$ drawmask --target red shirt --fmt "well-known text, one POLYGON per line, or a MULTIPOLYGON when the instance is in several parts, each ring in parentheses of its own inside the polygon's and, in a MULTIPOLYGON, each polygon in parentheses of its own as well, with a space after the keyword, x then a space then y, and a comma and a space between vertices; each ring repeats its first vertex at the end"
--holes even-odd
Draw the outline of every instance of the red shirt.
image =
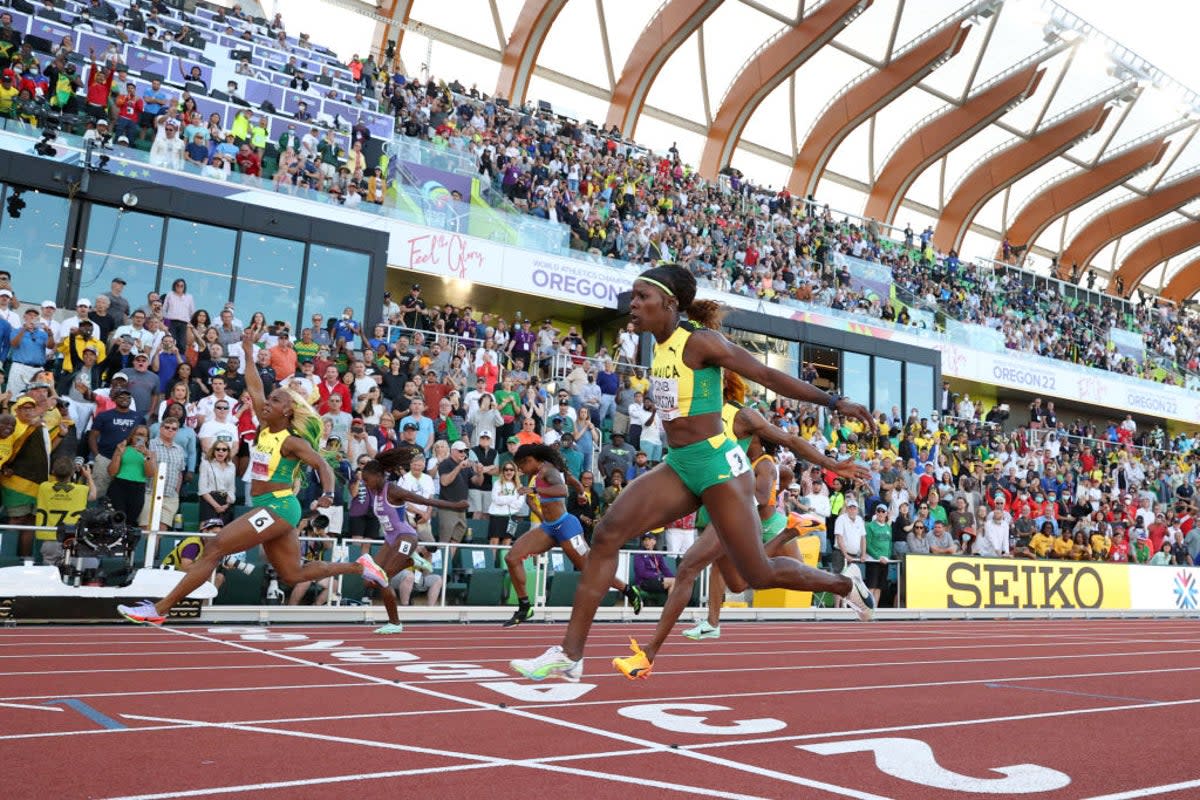
POLYGON ((125 119, 136 122, 139 120, 144 107, 143 100, 135 95, 131 96, 126 93, 117 97, 116 103, 119 117, 125 119))
POLYGON ((261 161, 258 155, 254 151, 246 152, 239 152, 235 159, 240 171, 244 174, 257 177, 261 175, 261 161))
POLYGON ((323 414, 328 412, 328 399, 331 394, 339 394, 342 398, 342 410, 351 413, 347 410, 352 409, 351 399, 348 387, 340 381, 337 381, 331 389, 324 380, 318 384, 318 390, 320 395, 320 399, 318 409, 319 413, 323 414))

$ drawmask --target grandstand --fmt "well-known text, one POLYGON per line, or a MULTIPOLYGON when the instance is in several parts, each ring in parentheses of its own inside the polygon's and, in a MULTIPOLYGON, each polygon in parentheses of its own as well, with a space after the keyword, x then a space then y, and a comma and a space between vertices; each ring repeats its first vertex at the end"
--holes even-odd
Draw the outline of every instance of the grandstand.
MULTIPOLYGON (((236 353, 236 331, 261 312, 260 366, 282 384, 295 376, 325 414, 328 393, 318 389, 327 364, 378 387, 373 400, 354 397, 339 412, 362 421, 376 448, 398 442, 410 398, 421 396, 432 419, 443 396, 450 400, 449 429, 478 446, 476 372, 493 393, 507 377, 516 393, 493 445, 502 445, 528 415, 547 434, 556 394, 567 394, 571 418, 589 410, 592 430, 577 445, 580 471, 600 464, 614 430, 627 432, 641 349, 621 339, 620 298, 641 265, 678 261, 730 309, 728 334, 773 364, 866 402, 883 423, 883 435, 757 390, 773 420, 827 450, 897 472, 852 492, 865 508, 885 503, 899 550, 930 487, 948 512, 961 496, 972 514, 1039 486, 1059 505, 1030 520, 1108 539, 1122 522, 1132 557, 1190 564, 1196 553, 1175 551, 1189 532, 1192 436, 1183 426, 1197 409, 1197 317, 1140 280, 1154 267, 1171 272, 1186 248, 1186 203, 1143 220, 1127 262, 1098 288, 1104 245, 1077 261, 1098 213, 1188 185, 1188 139, 1138 108, 1140 71, 1169 80, 1127 49, 1109 48, 1113 75, 1078 75, 1070 54, 1087 42, 1113 43, 1064 8, 1048 3, 1042 42, 988 79, 976 73, 996 57, 973 31, 1016 38, 999 2, 969 2, 900 43, 914 23, 899 9, 831 1, 779 31, 738 71, 774 69, 766 86, 743 98, 734 77, 695 165, 634 140, 639 117, 660 115, 646 91, 663 68, 634 43, 602 126, 531 98, 538 74, 531 62, 502 60, 500 85, 492 96, 450 75, 406 74, 416 44, 445 48, 461 40, 416 16, 418 6, 329 8, 377 21, 377 38, 349 60, 285 21, 204 4, 190 8, 67 1, 60 8, 8 6, 0 26, 10 103, 5 111, 5 256, 11 281, 6 316, 15 330, 31 306, 56 338, 45 365, 74 429, 62 438, 89 462, 88 427, 105 404, 71 386, 84 344, 69 333, 89 314, 99 358, 88 379, 101 391, 145 351, 159 382, 142 400, 153 411, 173 393, 175 364, 187 362, 186 424, 196 435, 211 417, 211 380, 236 353), (992 130, 1016 131, 1019 103, 1054 81, 1033 127, 973 160, 923 232, 894 224, 921 205, 920 179, 934 159, 923 156, 900 172, 911 138, 897 137, 857 215, 822 203, 823 190, 849 180, 832 172, 847 137, 890 107, 857 99, 937 94, 934 76, 971 57, 976 64, 962 98, 926 116, 948 138, 939 152, 971 152, 992 130), (782 63, 776 54, 802 43, 866 59, 838 34, 880 25, 892 15, 891 71, 866 70, 816 110, 785 190, 756 182, 735 167, 753 129, 744 118, 818 52, 782 63), (1003 235, 971 256, 959 253, 990 231, 997 192, 1036 187, 1012 218, 1026 241, 1003 235), (1041 200, 1066 162, 1073 164, 1064 182, 1091 193, 1071 208, 1041 200), (1048 276, 1027 258, 1055 233, 1069 246, 1053 254, 1061 274, 1048 276), (1139 491, 1161 513, 1146 553, 1134 546, 1153 520, 1136 518, 1139 491), (1090 471, 1112 511, 1077 503, 1090 471), (1114 295, 1115 280, 1139 264, 1138 297, 1114 295), (1128 182, 1166 157, 1150 192, 1128 182), (178 343, 168 375, 159 347, 166 334, 178 343), (1097 136, 1106 140, 1086 166, 1077 153, 1097 136), (1108 181, 1108 161, 1122 164, 1121 183, 1108 181), (188 282, 184 302, 168 290, 180 278, 188 282), (1072 241, 1066 214, 1085 221, 1072 241), (1084 446, 1100 466, 1080 470, 1084 446), (966 214, 961 202, 990 179, 966 214), (343 327, 343 307, 358 328, 343 327)), ((502 607, 510 597, 499 548, 491 548, 472 592, 465 551, 439 562, 448 603, 502 607)), ((175 526, 194 531, 211 509, 198 480, 207 460, 190 444, 175 526)), ((529 2, 515 21, 505 54, 543 45, 562 6, 529 2)), ((814 498, 829 511, 823 558, 833 555, 840 500, 830 484, 804 480, 783 492, 783 504, 814 498)), ((703 8, 684 19, 669 1, 646 24, 678 26, 662 56, 672 58, 680 39, 725 18, 720 8, 703 8)), ((982 520, 960 518, 949 532, 962 553, 978 553, 982 520)), ((4 559, 41 558, 27 539, 5 535, 4 559)), ((1028 553, 1029 526, 1013 508, 1011 545, 1028 553)), ((9 379, 10 404, 32 380, 20 358, 9 379)), ((546 595, 565 599, 570 580, 554 569, 545 582, 546 595)), ((348 464, 357 457, 338 418, 334 451, 348 464)), ((149 566, 170 547, 156 538, 137 555, 149 566)), ((471 519, 477 544, 487 526, 486 507, 471 519)), ((892 565, 893 594, 903 595, 902 566, 892 565)), ((226 513, 248 501, 239 483, 226 513)), ((612 475, 594 474, 606 494, 612 475)))
MULTIPOLYGON (((1142 57, 1054 0, 673 0, 634 2, 333 0, 265 5, 182 0, 0 0, 0 597, 3 734, 22 764, 41 764, 45 739, 79 742, 69 768, 15 774, 6 796, 186 797, 200 794, 391 797, 414 784, 446 796, 528 797, 532 771, 600 796, 951 798, 996 794, 1103 799, 1189 795, 1200 783, 1172 761, 1157 775, 1115 774, 1105 748, 1045 748, 1044 741, 1119 740, 1192 724, 1193 618, 1200 603, 1197 455, 1200 451, 1200 254, 1195 93, 1142 57), (679 264, 724 311, 721 333, 764 364, 836 397, 805 403, 753 382, 745 404, 821 457, 779 451, 780 484, 756 505, 817 527, 787 553, 827 573, 864 573, 881 622, 862 627, 836 595, 774 588, 714 595, 705 569, 681 618, 703 642, 671 645, 643 703, 590 658, 584 683, 514 681, 502 664, 557 637, 562 626, 498 624, 567 622, 587 579, 558 546, 518 564, 513 542, 535 542, 556 484, 519 476, 518 446, 548 444, 571 477, 564 508, 582 524, 570 546, 585 554, 614 503, 673 449, 648 372, 656 341, 632 320, 634 278, 657 264, 679 264), (267 537, 286 516, 257 499, 295 495, 300 509, 297 558, 341 572, 391 545, 362 471, 377 455, 419 450, 398 487, 467 508, 406 507, 417 557, 382 586, 366 571, 291 583, 270 558, 293 531, 213 562, 210 580, 171 609, 168 629, 37 627, 39 623, 115 622, 118 604, 166 594, 221 533, 242 524, 267 537), (306 400, 322 428, 290 489, 270 489, 259 437, 278 434, 252 400, 254 377, 306 400), (104 748, 117 730, 151 759, 104 748), (409 757, 379 771, 378 748, 409 757), (710 607, 726 626, 705 632, 710 607)), ((615 575, 640 590, 603 595, 593 643, 619 653, 630 633, 645 643, 698 528, 692 514, 626 542, 615 575)))

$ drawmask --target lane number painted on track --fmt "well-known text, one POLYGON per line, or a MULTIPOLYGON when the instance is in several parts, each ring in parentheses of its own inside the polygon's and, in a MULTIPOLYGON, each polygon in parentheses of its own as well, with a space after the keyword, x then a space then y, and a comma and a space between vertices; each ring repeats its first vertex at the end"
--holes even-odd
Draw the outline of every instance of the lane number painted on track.
POLYGON ((398 672, 421 675, 432 680, 474 679, 479 680, 505 677, 505 673, 490 669, 474 664, 445 662, 447 663, 424 663, 395 667, 398 672))
POLYGON ((740 719, 721 724, 707 722, 710 712, 725 712, 733 710, 726 706, 694 703, 658 703, 622 707, 617 711, 621 716, 648 722, 658 728, 673 732, 703 735, 740 736, 775 732, 788 726, 781 720, 770 718, 740 719))
POLYGON ((514 681, 495 681, 477 684, 480 686, 515 700, 531 703, 554 703, 569 702, 579 699, 594 689, 597 685, 582 683, 573 684, 569 683, 542 685, 521 684, 514 681))
POLYGON ((930 745, 918 739, 896 737, 840 741, 813 745, 802 745, 797 748, 821 755, 837 755, 872 751, 878 769, 886 774, 911 783, 938 789, 981 794, 1024 794, 1048 792, 1060 789, 1071 783, 1071 777, 1059 771, 1035 764, 1021 764, 991 768, 987 771, 1001 774, 1000 778, 978 778, 954 772, 943 767, 938 763, 930 745))

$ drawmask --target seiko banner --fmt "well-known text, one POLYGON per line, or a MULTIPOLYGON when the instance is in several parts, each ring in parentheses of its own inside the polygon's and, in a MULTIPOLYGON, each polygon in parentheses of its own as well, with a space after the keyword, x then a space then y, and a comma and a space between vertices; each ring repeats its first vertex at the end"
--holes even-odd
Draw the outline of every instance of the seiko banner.
POLYGON ((907 607, 934 609, 984 609, 1007 610, 1021 609, 1194 610, 1200 605, 1200 567, 1155 566, 1104 562, 915 555, 907 557, 905 563, 907 607))

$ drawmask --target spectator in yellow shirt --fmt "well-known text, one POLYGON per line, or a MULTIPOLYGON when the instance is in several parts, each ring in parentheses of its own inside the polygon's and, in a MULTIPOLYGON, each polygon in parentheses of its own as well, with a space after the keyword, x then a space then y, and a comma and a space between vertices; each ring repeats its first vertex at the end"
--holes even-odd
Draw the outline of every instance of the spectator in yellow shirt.
POLYGON ((79 320, 78 328, 73 330, 58 343, 56 349, 63 354, 62 368, 64 373, 73 373, 81 362, 83 351, 89 347, 95 348, 98 363, 103 363, 106 357, 105 344, 93 335, 94 324, 89 320, 79 320))
POLYGON ((1111 548, 1111 539, 1100 530, 1098 530, 1090 536, 1092 557, 1097 560, 1107 560, 1108 554, 1111 548))
POLYGON ((1053 541, 1053 558, 1065 559, 1070 558, 1074 548, 1074 544, 1070 532, 1064 527, 1060 536, 1053 541))
POLYGON ((1028 549, 1038 558, 1046 558, 1049 552, 1054 545, 1056 540, 1053 534, 1053 526, 1049 523, 1044 523, 1041 530, 1034 533, 1030 540, 1028 549))
MULTIPOLYGON (((51 479, 39 484, 37 494, 36 525, 53 528, 60 524, 69 525, 76 523, 89 502, 95 502, 98 491, 93 481, 90 468, 85 465, 76 468, 71 459, 64 457, 54 459, 51 470, 51 479)), ((41 552, 43 563, 56 565, 61 561, 62 549, 55 532, 38 530, 35 537, 41 541, 41 552)))
POLYGON ((19 89, 14 85, 10 75, 6 74, 0 77, 0 115, 8 117, 13 115, 14 105, 14 101, 19 93, 19 89))

